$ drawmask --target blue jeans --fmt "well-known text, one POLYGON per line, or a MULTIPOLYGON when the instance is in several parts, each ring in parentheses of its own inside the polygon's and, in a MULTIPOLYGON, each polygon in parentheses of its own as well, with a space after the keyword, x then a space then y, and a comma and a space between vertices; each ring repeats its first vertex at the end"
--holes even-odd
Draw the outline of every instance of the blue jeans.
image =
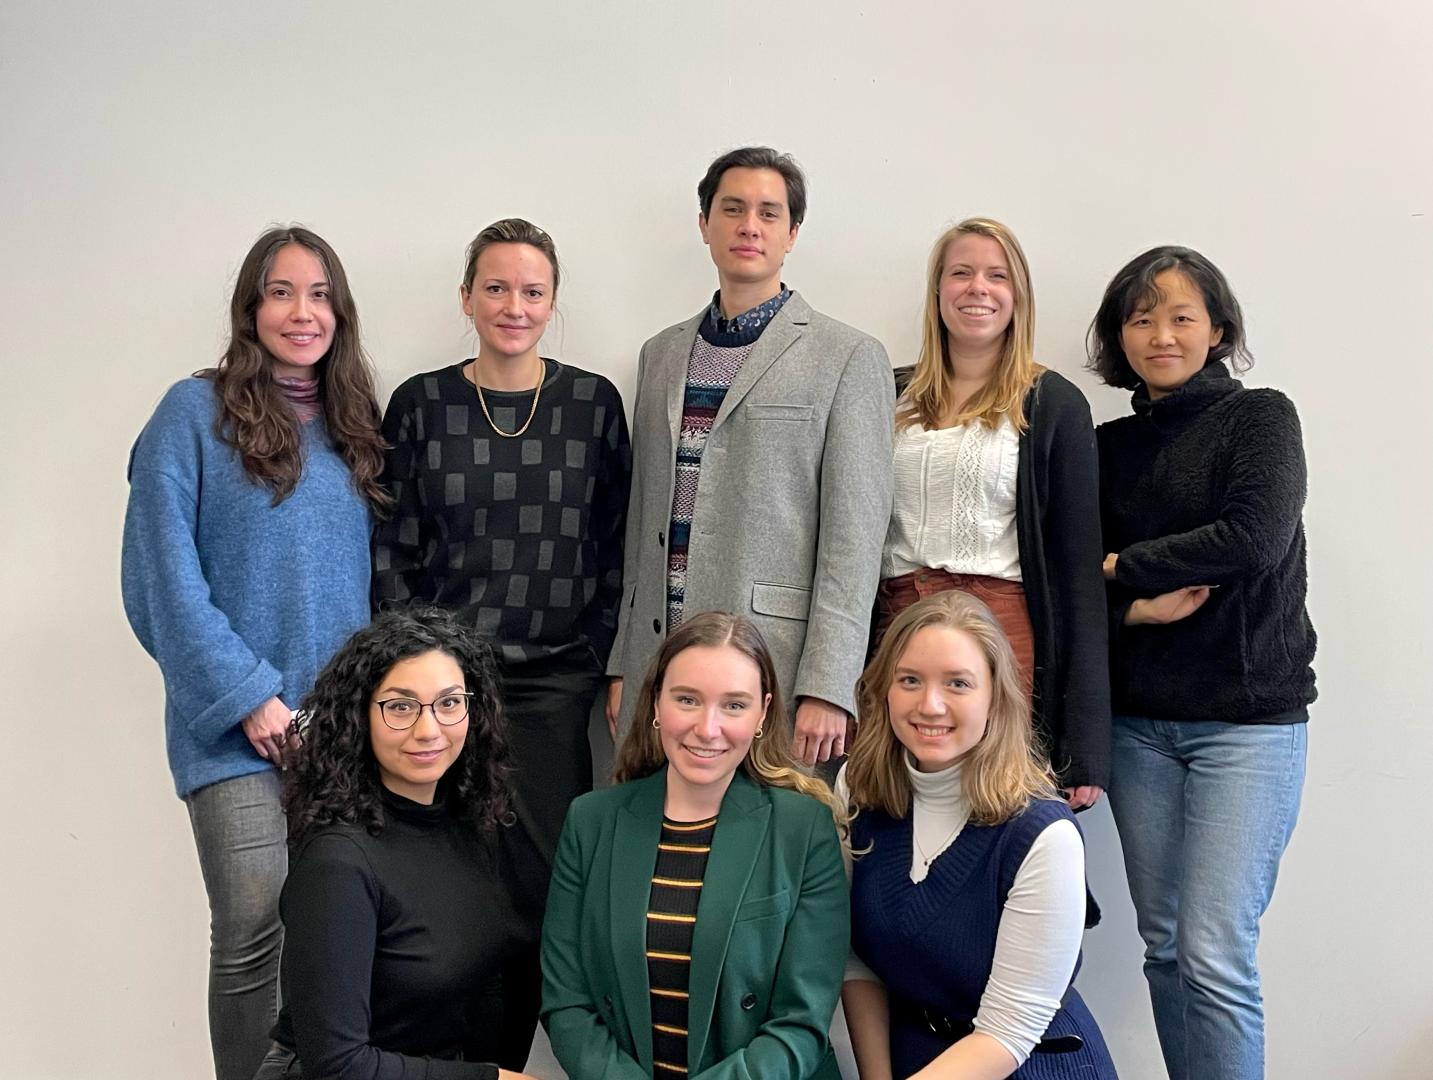
POLYGON ((283 934, 278 902, 287 871, 287 829, 280 801, 280 777, 273 768, 261 772, 205 786, 186 798, 211 914, 211 946, 209 988, 209 1028, 217 1080, 251 1080, 270 1046, 270 1032, 278 1012, 278 970, 283 934))
MULTIPOLYGON (((1145 970, 1163 1056, 1171 1080, 1258 1080, 1264 1076, 1264 1018, 1256 956, 1260 919, 1271 898, 1281 857, 1295 826, 1305 771, 1307 725, 1173 721, 1117 716, 1113 723, 1111 807, 1120 836, 1129 885, 1145 947, 1145 970)), ((1306 709, 1290 715, 1306 719, 1306 709)))

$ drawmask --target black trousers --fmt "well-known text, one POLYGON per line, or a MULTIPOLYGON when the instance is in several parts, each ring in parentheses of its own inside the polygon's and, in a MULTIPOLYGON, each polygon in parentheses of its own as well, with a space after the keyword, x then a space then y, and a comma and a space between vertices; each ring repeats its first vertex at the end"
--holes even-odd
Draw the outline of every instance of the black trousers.
POLYGON ((593 787, 591 747, 587 737, 593 704, 606 679, 592 652, 582 649, 560 657, 514 663, 499 663, 511 763, 516 822, 503 831, 504 868, 524 936, 510 963, 503 969, 505 1042, 499 1065, 520 1072, 527 1060, 538 1019, 541 990, 539 953, 540 931, 557 843, 570 802, 593 787))

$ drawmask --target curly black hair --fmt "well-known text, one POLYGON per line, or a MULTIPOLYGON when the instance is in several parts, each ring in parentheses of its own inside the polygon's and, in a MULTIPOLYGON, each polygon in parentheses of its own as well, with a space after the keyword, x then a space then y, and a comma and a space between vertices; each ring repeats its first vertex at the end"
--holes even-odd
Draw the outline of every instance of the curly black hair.
POLYGON ((289 738, 300 737, 301 745, 285 774, 283 799, 292 843, 316 829, 335 824, 359 825, 376 835, 384 826, 379 773, 369 734, 372 693, 396 663, 436 650, 457 661, 471 696, 467 736, 458 758, 443 779, 446 796, 453 811, 481 831, 511 821, 505 724, 498 688, 498 676, 491 649, 478 634, 441 609, 418 607, 382 613, 351 637, 320 673, 311 692, 304 699, 289 738))
POLYGON ((1247 347, 1242 310, 1223 272, 1203 255, 1191 248, 1169 245, 1149 249, 1126 264, 1109 283, 1087 334, 1087 367, 1112 388, 1135 389, 1143 384, 1125 357, 1121 337, 1124 324, 1135 311, 1151 308, 1161 300, 1155 277, 1173 269, 1185 275, 1200 291, 1213 326, 1222 330, 1221 340, 1210 350, 1207 362, 1227 361, 1236 374, 1249 370, 1254 360, 1247 347))

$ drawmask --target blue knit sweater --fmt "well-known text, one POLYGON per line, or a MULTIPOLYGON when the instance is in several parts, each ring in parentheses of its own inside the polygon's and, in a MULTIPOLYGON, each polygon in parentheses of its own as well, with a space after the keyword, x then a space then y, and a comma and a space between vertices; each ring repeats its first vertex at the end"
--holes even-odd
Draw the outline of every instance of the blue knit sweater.
POLYGON ((138 640, 160 665, 166 692, 166 744, 177 792, 181 798, 202 786, 268 769, 239 727, 246 715, 273 695, 294 709, 334 651, 369 619, 369 512, 344 462, 329 442, 321 416, 305 425, 303 474, 294 492, 275 507, 269 490, 248 477, 235 450, 217 438, 214 430, 218 401, 211 381, 191 377, 170 388, 136 442, 129 463, 130 493, 123 538, 122 589, 125 609, 138 640))

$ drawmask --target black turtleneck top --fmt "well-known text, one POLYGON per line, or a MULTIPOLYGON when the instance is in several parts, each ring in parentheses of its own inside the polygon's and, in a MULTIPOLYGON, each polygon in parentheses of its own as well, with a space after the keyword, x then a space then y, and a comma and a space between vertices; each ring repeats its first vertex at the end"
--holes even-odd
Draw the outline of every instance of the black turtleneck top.
POLYGON ((496 1080, 499 1050, 503 1018, 497 972, 518 934, 500 886, 494 842, 450 814, 442 801, 426 807, 384 790, 384 827, 377 836, 354 826, 325 827, 307 837, 295 848, 280 905, 286 932, 282 961, 284 1007, 273 1035, 276 1041, 296 1052, 304 1075, 342 1080, 496 1080))
POLYGON ((1219 361, 1211 361, 1181 388, 1153 402, 1142 387, 1133 396, 1134 415, 1106 423, 1097 428, 1105 550, 1119 555, 1109 598, 1111 619, 1111 687, 1115 711, 1162 720, 1212 720, 1247 723, 1298 722, 1316 695, 1312 661, 1317 640, 1305 609, 1306 557, 1302 512, 1307 484, 1300 425, 1292 402, 1276 389, 1245 389, 1219 361), (1215 586, 1207 602, 1187 617, 1168 625, 1122 625, 1131 601, 1195 585, 1215 586))

